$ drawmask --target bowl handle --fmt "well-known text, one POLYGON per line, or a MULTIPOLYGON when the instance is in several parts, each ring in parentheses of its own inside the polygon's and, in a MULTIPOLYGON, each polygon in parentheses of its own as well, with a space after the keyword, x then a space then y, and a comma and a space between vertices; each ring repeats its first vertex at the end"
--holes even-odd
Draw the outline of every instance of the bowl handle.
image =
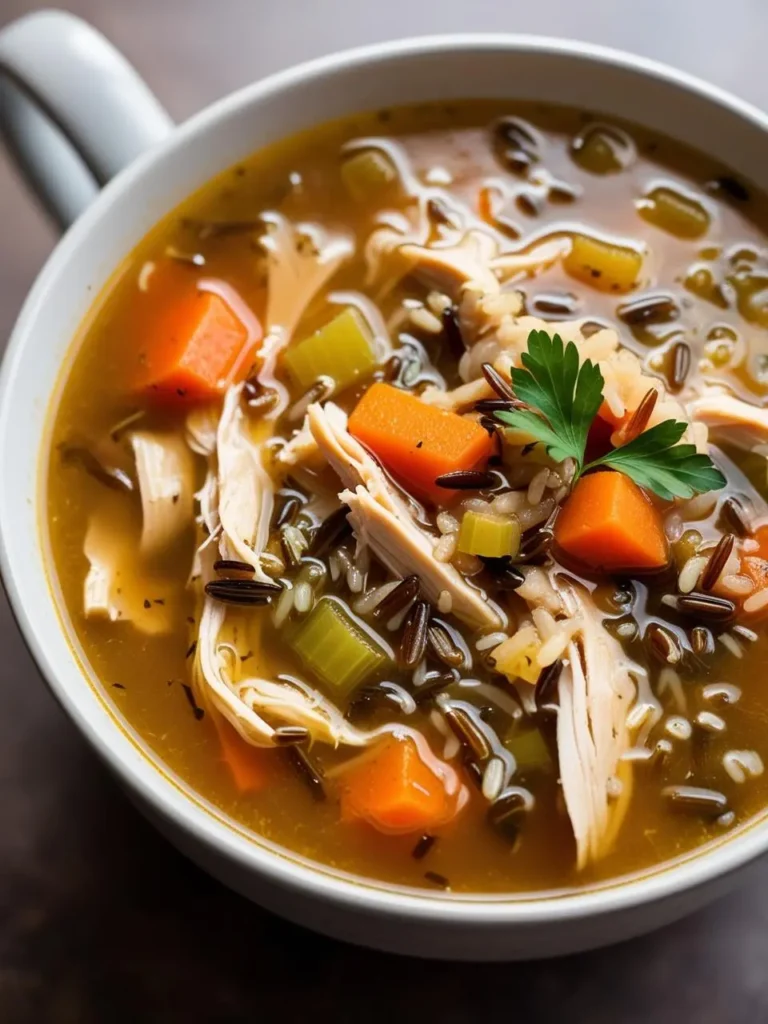
POLYGON ((0 31, 0 130, 29 185, 61 228, 65 228, 83 211, 101 186, 144 151, 164 139, 174 126, 170 117, 128 61, 93 27, 68 13, 53 10, 37 12, 17 20, 0 31))

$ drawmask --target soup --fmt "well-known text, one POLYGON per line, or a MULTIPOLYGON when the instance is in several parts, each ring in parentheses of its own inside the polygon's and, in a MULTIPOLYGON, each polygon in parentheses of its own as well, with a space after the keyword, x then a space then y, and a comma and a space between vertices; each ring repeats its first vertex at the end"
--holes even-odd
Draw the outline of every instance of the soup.
POLYGON ((382 111, 331 124, 257 154, 215 180, 166 218, 124 262, 85 324, 55 409, 48 469, 47 527, 56 579, 74 641, 114 710, 185 784, 243 829, 328 866, 392 884, 467 893, 511 894, 579 888, 650 869, 730 834, 765 809, 766 616, 768 606, 768 521, 766 517, 768 264, 765 255, 765 200, 712 161, 639 129, 561 108, 470 102, 382 111))

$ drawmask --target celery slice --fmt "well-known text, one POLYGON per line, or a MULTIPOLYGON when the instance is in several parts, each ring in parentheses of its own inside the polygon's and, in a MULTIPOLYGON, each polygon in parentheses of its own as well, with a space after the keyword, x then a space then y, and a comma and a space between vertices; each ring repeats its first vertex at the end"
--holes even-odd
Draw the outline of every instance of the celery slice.
POLYGON ((630 290, 637 284, 642 269, 643 255, 639 250, 582 234, 573 234, 571 251, 562 260, 563 268, 569 275, 601 291, 622 293, 630 290))
POLYGON ((472 511, 467 511, 463 518, 459 533, 458 550, 464 553, 494 558, 516 555, 519 549, 521 533, 519 521, 514 516, 501 516, 472 511))
POLYGON ((342 390, 361 377, 370 375, 376 364, 373 336, 369 326, 357 310, 351 305, 314 334, 288 349, 283 356, 284 363, 293 380, 301 387, 308 388, 321 376, 332 377, 337 390, 342 390))
POLYGON ((513 755, 519 769, 529 769, 534 768, 547 769, 552 766, 550 751, 539 729, 534 727, 521 730, 516 727, 504 740, 504 745, 513 755))
POLYGON ((357 202, 363 202, 377 199, 397 178, 397 170, 390 158, 380 150, 368 149, 345 158, 341 167, 341 178, 346 189, 353 200, 357 202))
POLYGON ((307 669, 315 674, 319 680, 344 695, 348 693, 376 671, 386 665, 389 659, 388 655, 364 629, 354 621, 336 598, 325 597, 320 599, 293 637, 293 647, 307 669))

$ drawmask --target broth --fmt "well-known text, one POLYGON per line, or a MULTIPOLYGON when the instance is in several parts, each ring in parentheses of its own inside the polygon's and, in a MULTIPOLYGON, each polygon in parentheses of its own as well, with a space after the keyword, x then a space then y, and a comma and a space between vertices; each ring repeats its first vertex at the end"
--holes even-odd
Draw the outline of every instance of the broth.
MULTIPOLYGON (((410 361, 410 384, 460 385, 456 358, 438 336, 407 314, 429 289, 407 274, 386 291, 369 284, 362 252, 383 208, 352 199, 339 172, 342 151, 355 139, 384 153, 431 209, 433 221, 477 223, 479 201, 503 250, 523 251, 539 241, 581 233, 648 249, 638 286, 624 292, 598 276, 577 277, 559 259, 509 286, 523 294, 527 311, 555 323, 577 316, 621 328, 623 342, 644 360, 649 373, 674 379, 675 342, 685 343, 693 355, 688 384, 723 382, 738 396, 762 405, 766 399, 765 198, 741 191, 719 164, 635 127, 613 124, 598 137, 591 114, 537 105, 468 102, 387 110, 334 123, 260 152, 216 179, 163 220, 124 262, 82 332, 56 408, 48 473, 47 524, 53 563, 70 626, 114 710, 186 784, 246 829, 321 863, 383 882, 468 893, 524 893, 582 887, 652 868, 726 835, 765 809, 768 785, 761 771, 739 783, 722 765, 728 751, 746 751, 768 761, 768 700, 759 682, 768 662, 768 640, 758 618, 741 635, 728 624, 713 626, 715 650, 677 666, 660 664, 642 635, 652 621, 681 634, 692 625, 660 600, 676 579, 585 580, 594 601, 633 659, 648 671, 663 714, 648 738, 649 749, 663 739, 662 754, 635 766, 631 802, 610 852, 577 870, 575 842, 553 762, 519 766, 513 780, 536 798, 513 840, 487 825, 488 802, 455 759, 468 802, 459 816, 433 831, 439 838, 421 859, 412 855, 420 832, 386 836, 361 822, 341 821, 335 778, 356 752, 315 744, 310 755, 324 772, 327 799, 315 801, 286 749, 267 752, 269 783, 257 792, 241 792, 223 758, 213 718, 190 687, 200 600, 186 588, 195 536, 191 525, 124 587, 138 589, 145 627, 83 615, 84 541, 92 515, 108 520, 116 534, 138 545, 143 519, 138 495, 94 477, 92 459, 131 478, 134 460, 127 441, 132 431, 180 431, 188 405, 161 403, 132 387, 146 364, 146 339, 170 302, 203 283, 264 321, 268 314, 267 269, 261 236, 264 211, 275 211, 291 223, 315 224, 352 240, 355 251, 305 311, 293 337, 306 338, 354 298, 366 316, 373 300, 401 352, 400 383, 410 361), (669 805, 668 786, 708 787, 723 795, 723 813, 707 814, 669 805), (693 215, 665 202, 666 189, 693 199, 693 215), (505 134, 493 126, 511 113, 521 121, 505 134), (637 305, 647 295, 662 297, 653 305, 637 305), (621 627, 638 623, 639 636, 621 627)), ((240 637, 243 668, 270 679, 307 674, 293 648, 293 633, 273 628, 275 606, 250 609, 240 637)), ((737 450, 720 437, 725 456, 714 455, 730 482, 704 516, 679 524, 711 541, 720 536, 726 495, 746 492, 757 508, 765 491, 765 454, 737 450)), ((451 697, 471 705, 499 734, 509 729, 519 703, 514 690, 475 647, 478 633, 464 630, 473 653, 472 684, 449 687, 451 697)), ((316 527, 318 516, 301 511, 312 494, 312 475, 280 480, 268 457, 284 507, 298 491, 297 522, 316 527)), ((427 702, 401 720, 425 734, 440 757, 448 740, 435 723, 435 706, 427 702)), ((380 697, 359 711, 367 729, 400 717, 391 697, 380 697)), ((302 423, 289 409, 257 430, 287 436, 302 423)), ((350 412, 368 387, 368 379, 341 392, 337 402, 350 412)), ((324 590, 354 606, 346 572, 324 590)), ((414 203, 387 194, 390 222, 414 203)), ((411 673, 395 668, 386 678, 411 690, 411 673)), ((388 573, 374 562, 365 586, 385 582, 388 573)), ((200 459, 194 467, 196 488, 205 482, 200 459)), ((396 646, 398 633, 381 629, 385 640, 396 646)), ((302 388, 291 388, 290 402, 301 399, 302 388)))

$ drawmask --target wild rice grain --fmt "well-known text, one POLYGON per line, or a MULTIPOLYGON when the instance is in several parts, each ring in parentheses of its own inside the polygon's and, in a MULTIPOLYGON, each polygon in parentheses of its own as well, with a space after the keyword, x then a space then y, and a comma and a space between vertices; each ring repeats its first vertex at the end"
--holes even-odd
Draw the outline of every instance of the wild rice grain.
POLYGON ((436 843, 438 837, 428 834, 424 834, 418 840, 412 851, 412 857, 418 860, 423 859, 436 843))
POLYGON ((497 482, 497 478, 493 473, 479 470, 460 470, 439 475, 434 481, 437 486, 457 490, 481 490, 494 486, 497 482))
POLYGON ((424 656, 427 643, 427 636, 430 614, 430 608, 427 602, 420 600, 415 603, 406 616, 400 648, 400 662, 405 669, 415 669, 424 656))
POLYGON ((691 631, 690 637, 692 650, 696 655, 711 654, 715 651, 715 643, 713 635, 706 627, 700 626, 696 626, 691 631))
POLYGON ((465 659, 464 652, 455 644, 448 631, 442 624, 435 622, 428 628, 428 642, 431 652, 442 662, 452 668, 457 668, 463 665, 465 659))
POLYGON ((500 398, 506 401, 511 402, 518 407, 522 404, 517 399, 510 385, 490 363, 483 363, 481 368, 483 375, 490 386, 500 398))
POLYGON ((682 786, 667 786, 662 789, 662 794, 669 802, 674 809, 687 812, 700 813, 709 816, 718 816, 727 811, 728 803, 725 795, 713 790, 699 787, 680 785, 682 786))
POLYGON ((729 497, 721 504, 720 516, 729 529, 738 536, 743 538, 749 536, 752 531, 750 514, 744 504, 735 497, 729 497))
POLYGON ((718 581, 734 548, 735 538, 733 534, 729 533, 722 536, 707 560, 706 567, 701 576, 701 590, 710 591, 718 581))
POLYGON ((688 376, 690 370, 692 358, 690 346, 684 342, 678 341, 672 346, 671 353, 671 369, 669 377, 669 383, 672 390, 677 391, 682 388, 688 376))

